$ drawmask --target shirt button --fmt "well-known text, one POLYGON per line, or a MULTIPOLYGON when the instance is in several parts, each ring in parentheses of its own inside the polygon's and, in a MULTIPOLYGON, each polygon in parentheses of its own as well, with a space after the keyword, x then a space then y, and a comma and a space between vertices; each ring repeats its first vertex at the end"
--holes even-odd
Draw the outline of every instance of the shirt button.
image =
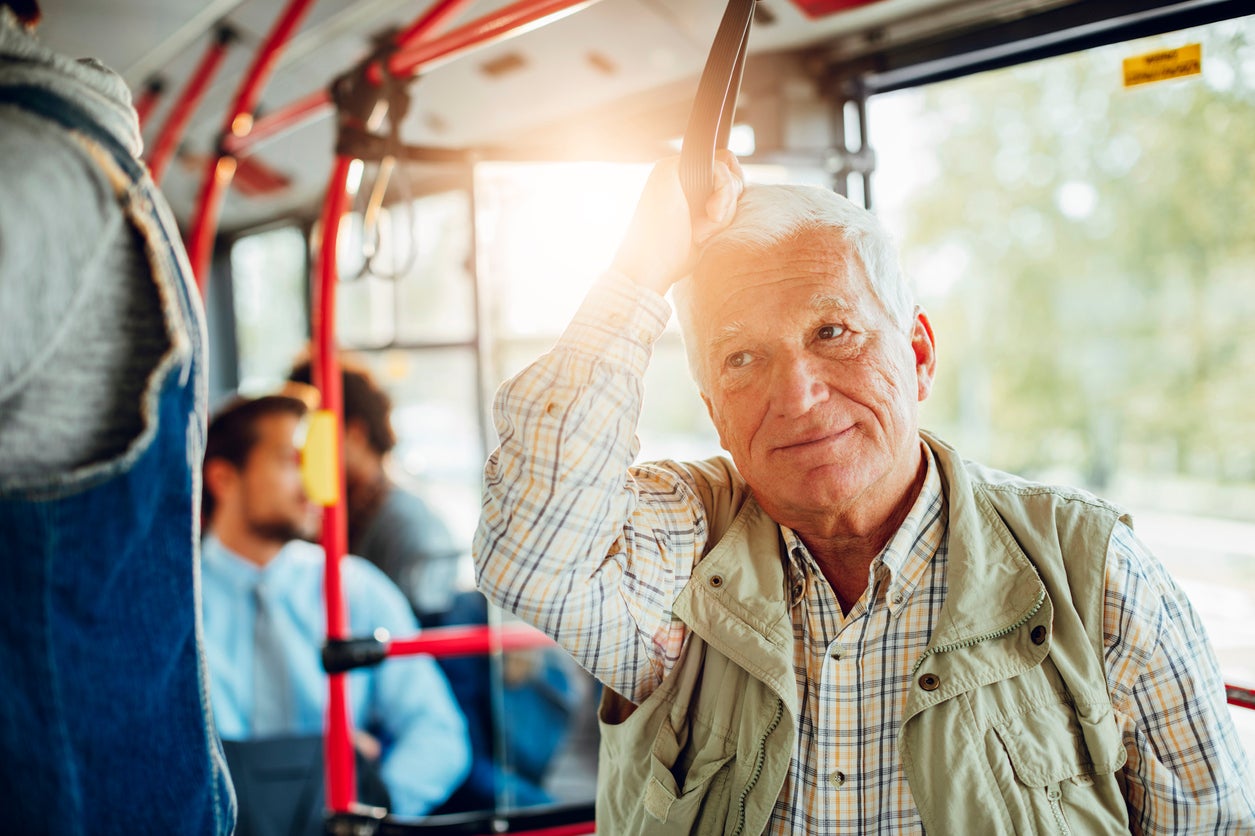
POLYGON ((839 646, 834 646, 829 652, 830 657, 835 660, 841 660, 843 653, 843 648, 839 646))
POLYGON ((891 598, 891 604, 895 606, 901 605, 904 600, 904 596, 902 592, 899 591, 894 593, 891 598))
POLYGON ((843 786, 846 781, 846 774, 838 770, 830 774, 829 779, 832 784, 837 787, 843 786))
POLYGON ((930 673, 926 673, 919 678, 918 683, 921 688, 926 691, 934 691, 940 686, 940 679, 937 675, 930 673))
POLYGON ((1047 631, 1044 625, 1039 625, 1034 627, 1030 635, 1031 641, 1036 645, 1040 645, 1044 643, 1047 637, 1047 631))
POLYGON ((712 575, 709 579, 709 585, 713 588, 718 588, 722 587, 724 580, 721 575, 712 575))

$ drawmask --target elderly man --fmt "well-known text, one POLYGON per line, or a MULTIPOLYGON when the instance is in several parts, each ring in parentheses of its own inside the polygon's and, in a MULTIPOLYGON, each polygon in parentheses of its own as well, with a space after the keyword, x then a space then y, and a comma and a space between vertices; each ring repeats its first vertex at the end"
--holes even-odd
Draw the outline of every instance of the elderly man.
POLYGON ((1032 484, 964 461, 946 444, 918 430, 918 405, 930 392, 937 358, 930 320, 911 301, 891 245, 874 217, 834 194, 795 186, 745 189, 734 159, 716 163, 717 189, 701 218, 690 224, 672 161, 656 167, 613 268, 594 289, 556 348, 502 387, 496 406, 501 445, 486 467, 484 511, 475 546, 481 586, 494 599, 551 634, 608 686, 603 705, 598 833, 1231 833, 1255 831, 1255 792, 1249 766, 1232 729, 1213 656, 1190 605, 1115 508, 1081 491, 1032 484), (659 294, 692 271, 674 290, 694 375, 730 461, 633 463, 643 371, 669 312, 659 294))

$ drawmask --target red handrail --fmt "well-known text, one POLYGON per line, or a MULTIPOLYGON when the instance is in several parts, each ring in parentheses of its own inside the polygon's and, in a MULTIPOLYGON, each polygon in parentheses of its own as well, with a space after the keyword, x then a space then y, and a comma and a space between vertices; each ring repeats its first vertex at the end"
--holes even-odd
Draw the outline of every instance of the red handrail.
MULTIPOLYGON (((222 135, 246 135, 251 129, 254 111, 262 88, 268 79, 278 58, 315 0, 290 0, 258 51, 236 94, 225 120, 222 135)), ((210 257, 224 197, 235 172, 235 160, 217 148, 207 163, 191 225, 187 245, 189 259, 199 288, 203 294, 207 283, 210 257)))
POLYGON ((311 94, 260 116, 255 119, 251 129, 247 134, 240 136, 230 134, 223 138, 223 149, 229 154, 241 156, 262 141, 296 128, 323 112, 330 110, 332 103, 328 90, 318 90, 311 94))
POLYGON ((402 31, 395 37, 394 41, 400 48, 417 43, 424 39, 435 29, 441 26, 472 2, 472 0, 436 0, 436 2, 419 16, 409 27, 402 31))
MULTIPOLYGON (((598 0, 519 0, 512 4, 436 38, 415 43, 402 49, 388 60, 388 72, 397 77, 410 77, 422 69, 429 69, 437 63, 453 59, 465 52, 483 47, 546 25, 592 4, 598 0)), ((368 79, 376 84, 382 81, 383 71, 375 65, 368 73, 368 79)))
POLYGON ((541 631, 522 623, 511 623, 496 628, 481 625, 456 626, 427 629, 415 637, 390 640, 387 644, 388 657, 422 654, 438 658, 469 655, 485 655, 497 651, 507 652, 555 647, 554 640, 541 631))
MULTIPOLYGON (((313 342, 311 370, 312 382, 321 392, 321 409, 334 413, 336 469, 340 481, 338 501, 325 507, 322 540, 325 556, 325 595, 327 635, 329 640, 347 638, 347 609, 343 595, 339 562, 347 550, 347 521, 344 503, 342 440, 342 378, 335 346, 336 291, 338 279, 337 242, 339 225, 347 205, 347 179, 352 159, 338 155, 329 179, 322 217, 315 300, 312 320, 313 342)), ((329 675, 328 727, 325 742, 325 760, 328 767, 328 800, 333 811, 347 812, 355 799, 355 766, 352 748, 345 673, 329 675)))
MULTIPOLYGON (((431 41, 423 41, 419 37, 447 19, 468 0, 440 0, 425 16, 404 32, 397 42, 402 46, 389 64, 388 71, 399 77, 409 77, 443 60, 450 60, 462 53, 540 26, 573 12, 598 0, 523 0, 476 20, 431 41), (400 72, 396 63, 403 55, 405 68, 400 72), (428 27, 419 28, 425 21, 428 27)), ((318 90, 258 118, 246 136, 227 135, 223 142, 224 148, 229 154, 243 155, 261 141, 297 127, 329 110, 332 103, 327 91, 318 90)), ((384 70, 376 63, 367 72, 368 80, 378 85, 382 82, 384 70)))
POLYGON ((1225 684, 1226 694, 1228 704, 1248 709, 1255 709, 1255 689, 1229 684, 1225 684))
MULTIPOLYGON (((337 456, 343 418, 340 371, 335 349, 335 333, 338 230, 347 205, 347 181, 352 159, 338 154, 328 184, 322 217, 312 351, 315 384, 322 392, 322 407, 336 415, 337 456)), ((596 0, 524 0, 487 16, 438 40, 444 45, 440 49, 424 51, 418 58, 407 58, 405 76, 413 75, 430 62, 476 47, 475 37, 483 45, 517 33, 507 27, 518 27, 518 31, 534 28, 596 0)), ((329 676, 329 709, 325 756, 328 769, 328 802, 333 813, 348 813, 355 800, 355 782, 344 674, 329 676)), ((328 640, 344 638, 347 620, 340 576, 340 561, 346 550, 345 519, 342 500, 326 508, 323 537, 325 556, 325 585, 328 640)), ((406 31, 411 47, 422 48, 422 37, 451 14, 457 3, 441 0, 406 31)), ((397 643, 397 654, 406 651, 406 639, 397 643)), ((383 78, 377 64, 373 68, 383 78)))
POLYGON ((222 27, 218 31, 187 84, 184 88, 159 132, 148 162, 153 181, 159 185, 193 114, 208 88, 210 82, 221 66, 234 36, 230 29, 222 27))

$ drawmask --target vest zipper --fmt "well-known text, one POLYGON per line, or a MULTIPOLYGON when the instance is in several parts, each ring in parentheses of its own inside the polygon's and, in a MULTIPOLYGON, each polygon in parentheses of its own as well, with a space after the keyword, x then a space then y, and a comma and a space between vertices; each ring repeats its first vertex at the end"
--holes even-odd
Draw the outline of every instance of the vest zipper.
POLYGON ((761 776, 765 759, 765 747, 768 739, 782 720, 784 704, 782 700, 778 700, 775 716, 761 739, 756 755, 756 762, 748 782, 741 792, 738 801, 737 825, 731 836, 738 836, 742 833, 745 823, 745 804, 748 796, 761 776))
POLYGON ((1068 825, 1062 808, 1061 797, 1061 791, 1058 785, 1054 785, 1047 789, 1047 797, 1059 831, 1062 836, 1070 836, 1071 831, 1068 825))
POLYGON ((1046 595, 1043 588, 1031 609, 1024 614, 1018 621, 1008 627, 951 644, 928 649, 917 661, 912 670, 912 676, 930 655, 953 651, 970 647, 986 641, 1003 637, 1016 631, 1034 617, 1041 608, 1045 601, 1046 595))

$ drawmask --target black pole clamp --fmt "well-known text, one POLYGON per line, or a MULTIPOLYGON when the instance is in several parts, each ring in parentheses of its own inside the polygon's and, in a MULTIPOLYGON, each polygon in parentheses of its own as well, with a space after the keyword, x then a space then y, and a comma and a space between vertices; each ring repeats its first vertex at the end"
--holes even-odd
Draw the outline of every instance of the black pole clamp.
POLYGON ((343 673, 358 668, 377 665, 387 657, 388 637, 386 631, 381 630, 377 636, 345 639, 328 639, 324 644, 321 655, 323 668, 329 674, 343 673))

